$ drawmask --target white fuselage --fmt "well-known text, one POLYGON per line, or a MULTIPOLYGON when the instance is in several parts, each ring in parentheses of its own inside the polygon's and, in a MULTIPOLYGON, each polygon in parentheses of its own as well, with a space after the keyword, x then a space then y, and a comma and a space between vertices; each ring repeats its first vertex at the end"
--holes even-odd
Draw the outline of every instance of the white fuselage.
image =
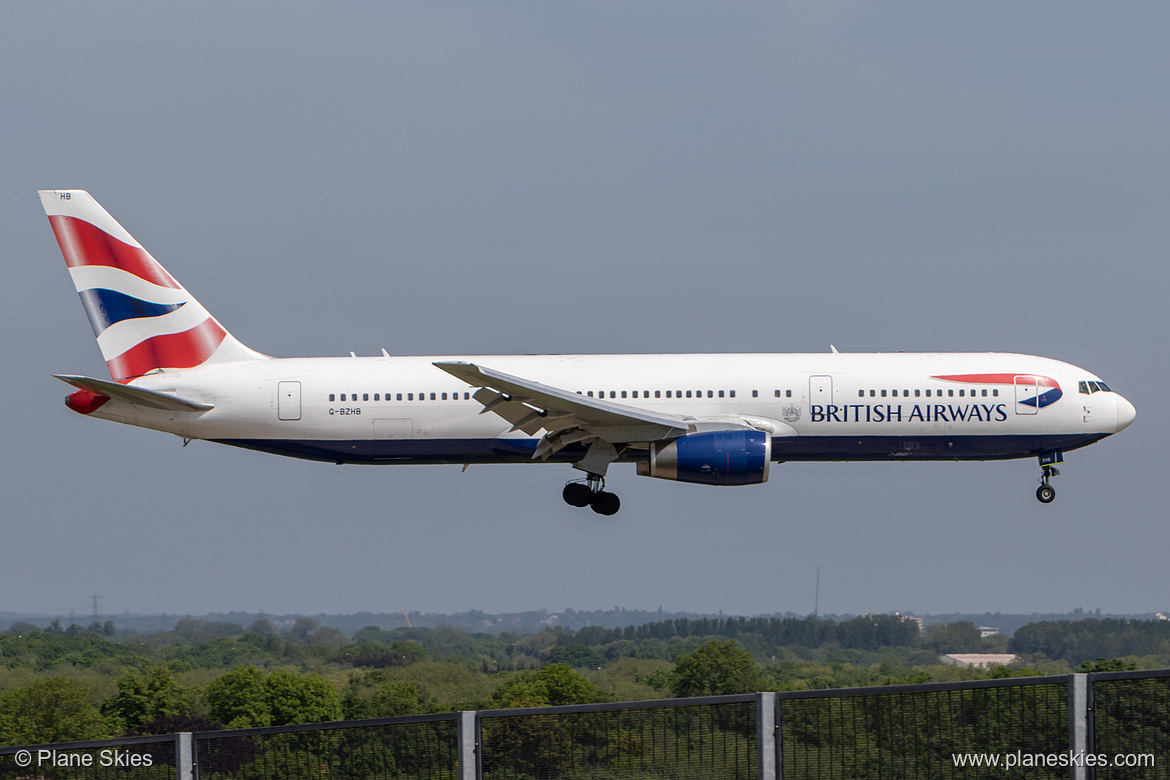
MULTIPOLYGON (((1099 388, 1100 379, 1084 369, 1048 358, 1006 353, 823 354, 538 355, 522 356, 298 358, 245 361, 150 373, 129 384, 215 405, 209 412, 151 410, 114 398, 91 416, 218 442, 297 457, 344 463, 459 463, 531 460, 539 438, 516 430, 473 398, 476 389, 433 365, 436 361, 464 360, 536 382, 629 407, 713 421, 733 419, 772 433, 772 460, 995 459, 1025 457, 1082 447, 1120 430, 1133 420, 1133 406, 1115 392, 1099 388)), ((581 450, 568 447, 552 458, 562 462, 580 459, 581 450)), ((624 460, 638 460, 640 451, 635 445, 621 455, 624 460)))

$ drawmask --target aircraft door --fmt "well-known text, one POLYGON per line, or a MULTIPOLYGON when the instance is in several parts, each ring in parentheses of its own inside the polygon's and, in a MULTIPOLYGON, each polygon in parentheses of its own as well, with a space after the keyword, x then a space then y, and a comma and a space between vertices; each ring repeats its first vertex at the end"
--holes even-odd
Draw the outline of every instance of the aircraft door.
POLYGON ((1037 414, 1039 401, 1038 402, 1039 391, 1037 378, 1033 376, 1015 376, 1014 380, 1016 404, 1015 409, 1017 414, 1032 415, 1037 414))
POLYGON ((810 376, 809 383, 809 404, 818 404, 827 405, 833 403, 833 381, 831 376, 827 375, 810 376))
POLYGON ((277 403, 278 419, 284 421, 295 421, 301 419, 301 383, 297 381, 283 381, 278 383, 277 403))

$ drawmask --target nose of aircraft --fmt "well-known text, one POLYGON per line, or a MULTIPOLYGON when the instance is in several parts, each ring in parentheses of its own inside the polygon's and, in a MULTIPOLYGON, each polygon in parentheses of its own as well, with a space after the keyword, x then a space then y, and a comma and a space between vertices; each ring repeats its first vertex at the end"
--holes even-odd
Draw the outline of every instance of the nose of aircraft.
POLYGON ((1136 414, 1136 409, 1128 400, 1118 394, 1116 398, 1117 418, 1115 431, 1120 431, 1127 427, 1134 421, 1136 414))

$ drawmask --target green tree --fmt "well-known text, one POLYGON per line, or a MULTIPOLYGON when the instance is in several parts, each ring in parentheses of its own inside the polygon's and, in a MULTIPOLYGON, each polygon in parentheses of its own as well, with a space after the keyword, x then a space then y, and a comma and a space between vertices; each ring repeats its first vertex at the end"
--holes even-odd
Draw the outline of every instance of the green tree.
POLYGON ((606 665, 606 659, 598 652, 583 644, 571 643, 553 647, 546 656, 549 663, 565 664, 575 668, 588 668, 593 669, 606 665))
POLYGON ((1079 673, 1093 673, 1123 671, 1132 671, 1136 669, 1136 663, 1128 660, 1117 658, 1099 658, 1094 661, 1084 661, 1074 670, 1079 673))
POLYGON ((690 654, 680 656, 677 660, 671 688, 675 696, 682 697, 739 694, 756 692, 760 684, 760 676, 751 654, 739 648, 735 640, 721 641, 712 638, 690 654))
POLYGON ((272 726, 271 711, 267 699, 262 671, 252 666, 242 666, 228 672, 207 686, 205 696, 209 709, 209 718, 223 723, 230 729, 272 726))
POLYGON ((327 722, 342 719, 341 699, 334 687, 316 674, 304 675, 286 670, 278 670, 271 673, 264 682, 263 687, 271 716, 271 726, 327 722))
POLYGON ((196 690, 179 685, 175 679, 172 670, 164 666, 154 666, 142 675, 128 668, 117 681, 118 693, 106 700, 102 707, 103 714, 119 722, 124 731, 162 718, 193 715, 196 698, 196 690))
POLYGON ((938 654, 976 652, 980 649, 980 632, 977 626, 969 621, 958 621, 947 624, 936 624, 929 627, 922 639, 923 646, 938 654))
POLYGON ((608 696, 585 677, 563 664, 552 664, 538 671, 521 673, 513 677, 493 695, 492 700, 497 706, 506 708, 544 706, 557 706, 600 702, 608 700, 608 696))
POLYGON ((107 721, 90 701, 92 693, 85 687, 67 677, 53 677, 34 682, 27 686, 8 690, 0 699, 0 744, 15 745, 77 741, 101 738, 110 735, 107 721))
POLYGON ((362 673, 358 672, 352 673, 342 693, 343 718, 348 720, 355 719, 407 716, 427 712, 429 697, 424 688, 416 682, 390 678, 388 671, 373 670, 362 673))

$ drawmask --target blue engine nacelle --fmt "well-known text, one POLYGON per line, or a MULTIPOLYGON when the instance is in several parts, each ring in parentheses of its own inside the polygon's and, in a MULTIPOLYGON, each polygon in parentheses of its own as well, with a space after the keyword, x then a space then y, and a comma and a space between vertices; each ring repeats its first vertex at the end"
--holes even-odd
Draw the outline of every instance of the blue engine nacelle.
POLYGON ((667 442, 652 443, 648 461, 638 462, 638 475, 677 481, 714 485, 738 485, 759 484, 768 480, 771 451, 771 435, 766 432, 749 429, 735 429, 689 434, 667 442))

